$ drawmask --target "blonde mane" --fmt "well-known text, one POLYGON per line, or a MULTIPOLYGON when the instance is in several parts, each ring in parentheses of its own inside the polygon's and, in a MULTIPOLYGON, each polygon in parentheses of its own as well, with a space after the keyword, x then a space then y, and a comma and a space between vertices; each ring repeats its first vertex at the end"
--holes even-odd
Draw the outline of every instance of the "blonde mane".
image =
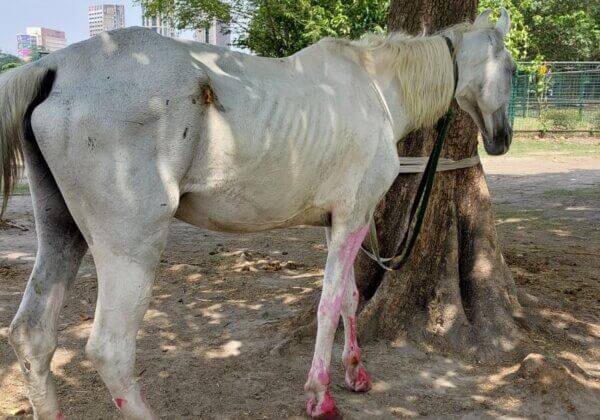
POLYGON ((453 98, 455 81, 453 60, 449 53, 448 47, 442 35, 449 37, 457 50, 462 39, 462 34, 470 30, 472 26, 469 22, 451 27, 433 36, 412 36, 399 32, 386 35, 368 34, 360 40, 347 43, 359 50, 362 62, 369 73, 373 74, 373 54, 376 50, 383 49, 391 56, 391 62, 401 89, 400 93, 403 106, 412 120, 414 129, 433 125, 449 107, 453 98))

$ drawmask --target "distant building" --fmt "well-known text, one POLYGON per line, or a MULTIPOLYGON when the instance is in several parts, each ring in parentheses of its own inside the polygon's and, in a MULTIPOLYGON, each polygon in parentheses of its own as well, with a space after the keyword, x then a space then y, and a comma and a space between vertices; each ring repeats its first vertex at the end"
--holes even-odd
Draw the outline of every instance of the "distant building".
POLYGON ((194 32, 194 39, 199 42, 215 45, 217 46, 229 48, 230 40, 230 35, 227 31, 225 27, 215 20, 210 28, 199 29, 194 32))
POLYGON ((178 36, 178 32, 173 25, 172 20, 165 16, 160 14, 156 16, 146 17, 145 10, 142 6, 142 26, 150 29, 164 36, 174 38, 178 36))
POLYGON ((106 31, 125 27, 125 9, 124 5, 110 4, 102 4, 100 5, 90 5, 88 8, 88 20, 90 37, 92 37, 106 31))
POLYGON ((21 60, 26 61, 30 61, 37 50, 37 38, 26 34, 18 34, 17 37, 17 55, 21 60))
POLYGON ((17 54, 22 60, 27 61, 31 60, 32 56, 37 52, 44 54, 50 53, 64 48, 67 44, 65 32, 47 28, 39 27, 26 27, 26 34, 17 34, 17 54))
POLYGON ((36 39, 37 46, 41 51, 50 53, 64 48, 67 44, 65 32, 57 30, 40 27, 26 27, 26 34, 35 37, 36 39))

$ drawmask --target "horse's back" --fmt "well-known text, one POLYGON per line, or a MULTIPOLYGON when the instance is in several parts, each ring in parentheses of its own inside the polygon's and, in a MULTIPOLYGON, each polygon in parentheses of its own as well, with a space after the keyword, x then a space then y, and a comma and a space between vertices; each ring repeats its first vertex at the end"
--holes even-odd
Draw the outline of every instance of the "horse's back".
POLYGON ((100 107, 103 103, 130 108, 140 103, 147 103, 151 97, 171 96, 184 91, 188 92, 195 80, 203 77, 204 70, 194 65, 184 44, 142 28, 129 28, 107 32, 54 53, 45 58, 43 64, 56 70, 57 76, 52 95, 63 96, 63 101, 70 96, 74 100, 95 102, 100 107))
POLYGON ((331 205, 343 196, 352 197, 375 151, 380 135, 362 122, 382 119, 369 104, 374 102, 369 86, 351 63, 332 57, 320 46, 290 59, 269 59, 254 57, 196 43, 176 41, 139 28, 110 32, 50 55, 43 64, 57 69, 57 80, 48 99, 33 112, 32 125, 41 149, 61 188, 80 209, 74 212, 108 220, 112 217, 127 219, 140 208, 161 210, 174 209, 183 195, 179 215, 195 224, 221 230, 256 230, 302 223, 326 224, 331 205), (353 79, 355 84, 340 79, 353 79))

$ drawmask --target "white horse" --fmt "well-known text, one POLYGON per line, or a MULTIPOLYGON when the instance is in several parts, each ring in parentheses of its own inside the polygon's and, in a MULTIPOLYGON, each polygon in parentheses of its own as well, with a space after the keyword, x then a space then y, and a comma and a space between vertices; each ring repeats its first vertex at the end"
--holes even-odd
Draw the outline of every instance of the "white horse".
POLYGON ((134 378, 136 335, 148 305, 156 270, 173 216, 197 226, 220 231, 245 232, 299 225, 314 225, 327 227, 328 256, 319 310, 315 353, 306 384, 308 415, 328 419, 338 414, 329 389, 329 370, 334 334, 341 314, 345 330, 344 360, 347 386, 357 392, 371 388, 355 337, 355 314, 358 298, 353 271, 353 262, 366 233, 369 216, 400 170, 395 144, 412 130, 433 124, 447 110, 454 96, 454 63, 459 70, 455 98, 472 116, 482 132, 487 152, 496 154, 507 152, 511 139, 507 108, 514 64, 502 42, 509 29, 509 17, 505 10, 494 27, 486 11, 471 25, 463 24, 432 37, 412 37, 401 34, 368 37, 363 41, 324 40, 286 59, 260 58, 202 44, 169 39, 140 28, 113 31, 69 47, 0 78, 0 168, 4 178, 6 200, 22 150, 29 178, 39 242, 36 261, 19 309, 10 327, 10 338, 25 377, 36 418, 53 419, 62 417, 49 365, 57 345, 56 324, 65 293, 89 246, 98 272, 98 296, 93 328, 85 349, 125 418, 136 419, 155 417, 134 378), (454 46, 455 58, 444 37, 454 46))

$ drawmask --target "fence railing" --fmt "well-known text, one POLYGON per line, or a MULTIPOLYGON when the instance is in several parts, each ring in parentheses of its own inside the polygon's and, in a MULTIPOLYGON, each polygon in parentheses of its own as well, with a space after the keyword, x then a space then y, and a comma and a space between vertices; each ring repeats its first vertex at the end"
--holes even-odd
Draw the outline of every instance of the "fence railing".
POLYGON ((509 112, 514 130, 524 132, 579 132, 600 133, 600 62, 561 62, 533 63, 521 62, 517 73, 513 79, 513 89, 509 112))

